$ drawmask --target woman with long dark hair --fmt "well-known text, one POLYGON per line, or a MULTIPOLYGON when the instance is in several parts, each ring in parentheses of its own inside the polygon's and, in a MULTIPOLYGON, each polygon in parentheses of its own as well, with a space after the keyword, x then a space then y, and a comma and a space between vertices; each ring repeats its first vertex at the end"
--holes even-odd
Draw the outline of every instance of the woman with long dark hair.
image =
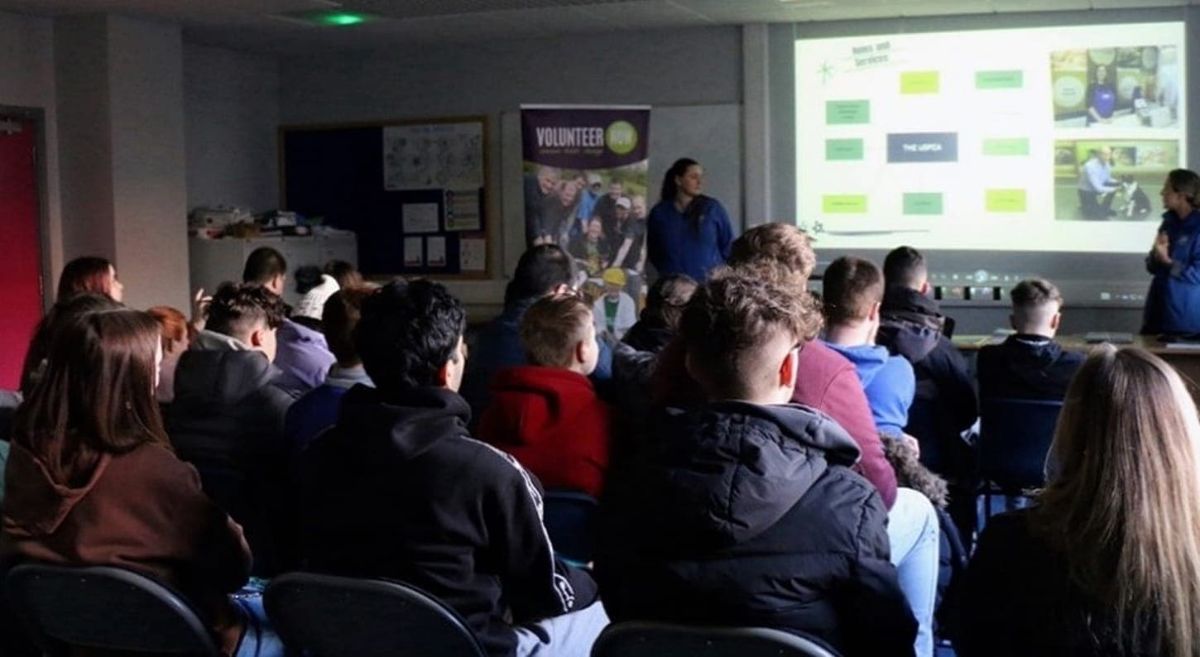
POLYGON ((10 564, 26 560, 72 565, 108 565, 128 568, 159 579, 177 588, 204 613, 227 655, 279 655, 283 651, 250 598, 234 601, 228 596, 247 582, 251 556, 240 528, 204 494, 196 471, 176 457, 166 434, 154 394, 162 353, 159 323, 147 313, 123 309, 78 314, 54 332, 44 374, 17 413, 6 477, 6 498, 1 512, 0 562, 10 564))
POLYGON ((647 246, 649 260, 660 276, 675 274, 685 274, 698 281, 706 280, 711 270, 726 263, 733 238, 732 227, 727 213, 718 200, 703 194, 703 167, 691 158, 681 158, 674 163, 664 176, 660 200, 650 212, 647 227, 647 246))
POLYGON ((65 265, 60 275, 56 298, 56 302, 63 302, 74 296, 85 293, 102 294, 119 303, 123 298, 123 286, 118 279, 114 265, 108 260, 102 257, 87 256, 74 259, 65 265))
POLYGON ((1194 657, 1200 654, 1200 425, 1195 404, 1179 375, 1161 359, 1141 349, 1104 346, 1092 353, 1071 382, 1048 457, 1049 483, 1031 508, 992 518, 982 535, 964 581, 963 622, 954 646, 959 656, 1123 656, 1194 657))

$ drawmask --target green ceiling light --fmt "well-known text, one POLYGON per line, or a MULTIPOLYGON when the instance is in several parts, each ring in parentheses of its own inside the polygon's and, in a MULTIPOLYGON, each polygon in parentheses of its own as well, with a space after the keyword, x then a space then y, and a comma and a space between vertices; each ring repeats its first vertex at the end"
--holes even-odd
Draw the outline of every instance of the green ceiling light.
POLYGON ((316 21, 323 25, 330 26, 347 26, 360 24, 368 20, 368 15, 358 13, 341 11, 330 11, 316 18, 316 21))

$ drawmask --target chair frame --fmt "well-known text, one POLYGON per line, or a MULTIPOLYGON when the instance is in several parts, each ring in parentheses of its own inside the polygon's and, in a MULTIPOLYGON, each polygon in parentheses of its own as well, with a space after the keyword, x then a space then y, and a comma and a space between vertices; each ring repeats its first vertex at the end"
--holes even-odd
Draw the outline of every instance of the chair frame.
POLYGON ((474 654, 463 657, 487 657, 487 653, 478 638, 458 612, 437 598, 414 586, 398 581, 381 578, 355 578, 308 572, 292 572, 277 577, 272 580, 264 593, 264 602, 268 617, 272 620, 274 628, 289 649, 320 657, 296 636, 284 608, 289 589, 297 587, 310 588, 336 588, 351 593, 359 592, 374 595, 396 596, 407 603, 437 608, 474 649, 474 654))
POLYGON ((593 647, 590 657, 625 657, 624 647, 631 642, 644 641, 647 636, 654 635, 693 640, 682 642, 678 649, 656 652, 658 657, 725 657, 736 653, 722 652, 721 645, 751 640, 762 642, 770 647, 776 657, 839 657, 836 652, 812 639, 777 629, 758 627, 715 627, 686 625, 645 621, 625 621, 610 625, 601 633, 593 647))
MULTIPOLYGON (((985 443, 990 442, 987 428, 988 424, 984 418, 989 416, 985 412, 990 405, 1001 404, 1009 406, 1019 404, 1031 407, 1057 408, 1060 413, 1064 402, 1060 400, 1052 400, 1009 398, 992 398, 981 401, 981 421, 979 445, 980 485, 979 493, 984 497, 984 519, 990 519, 992 512, 992 497, 996 495, 1006 497, 1031 498, 1031 491, 1041 486, 1023 487, 1019 489, 1007 488, 995 483, 983 471, 985 462, 983 454, 985 443)), ((1048 449, 1053 437, 1053 427, 1047 443, 1048 449)))
POLYGON ((138 646, 109 644, 101 639, 94 643, 83 640, 79 637, 65 637, 55 636, 48 632, 27 598, 20 595, 28 580, 52 577, 56 579, 68 574, 76 575, 82 578, 98 578, 133 588, 162 602, 167 609, 176 614, 183 625, 193 633, 196 643, 195 649, 190 651, 178 651, 171 654, 220 657, 221 653, 212 632, 186 598, 166 585, 150 577, 125 568, 110 566, 68 566, 35 562, 20 564, 12 568, 5 577, 4 586, 11 607, 38 647, 46 656, 70 655, 72 647, 87 647, 107 650, 130 651, 146 650, 138 646))

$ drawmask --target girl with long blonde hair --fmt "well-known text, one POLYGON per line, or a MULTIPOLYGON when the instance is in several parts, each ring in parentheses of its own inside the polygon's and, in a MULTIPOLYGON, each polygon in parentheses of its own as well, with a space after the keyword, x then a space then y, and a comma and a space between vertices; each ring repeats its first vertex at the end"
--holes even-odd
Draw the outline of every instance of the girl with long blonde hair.
POLYGON ((1092 353, 1077 374, 1068 391, 1048 460, 1054 473, 1033 508, 993 518, 983 534, 966 578, 961 635, 955 645, 960 655, 1151 655, 1173 657, 1200 656, 1200 424, 1195 403, 1179 375, 1161 359, 1142 349, 1102 347, 1092 353))

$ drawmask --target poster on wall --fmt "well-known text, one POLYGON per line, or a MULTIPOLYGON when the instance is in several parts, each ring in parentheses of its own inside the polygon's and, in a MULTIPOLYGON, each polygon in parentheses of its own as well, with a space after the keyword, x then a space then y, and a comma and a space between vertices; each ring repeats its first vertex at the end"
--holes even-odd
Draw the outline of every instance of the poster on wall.
POLYGON ((645 295, 646 231, 649 188, 647 183, 650 106, 526 106, 521 107, 526 245, 556 244, 565 249, 577 262, 581 288, 594 306, 597 328, 620 338, 636 319, 636 309, 645 295))

